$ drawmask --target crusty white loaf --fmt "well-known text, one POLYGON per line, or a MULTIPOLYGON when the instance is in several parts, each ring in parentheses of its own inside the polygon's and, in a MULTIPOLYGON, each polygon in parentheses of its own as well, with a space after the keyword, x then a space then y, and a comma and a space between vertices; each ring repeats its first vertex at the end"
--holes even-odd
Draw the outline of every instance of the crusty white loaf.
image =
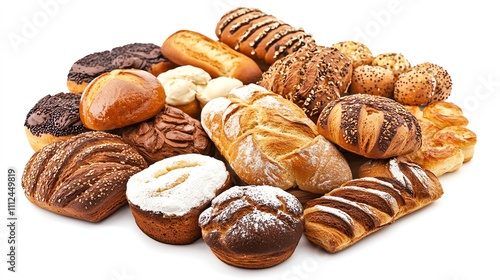
POLYGON ((337 150, 336 146, 318 133, 316 126, 297 105, 281 96, 254 84, 234 88, 228 96, 214 99, 207 103, 202 111, 201 118, 202 125, 222 155, 230 165, 238 177, 247 184, 260 185, 265 184, 281 188, 286 190, 296 186, 301 189, 312 193, 323 194, 339 186, 346 181, 352 178, 351 170, 342 154, 337 150))

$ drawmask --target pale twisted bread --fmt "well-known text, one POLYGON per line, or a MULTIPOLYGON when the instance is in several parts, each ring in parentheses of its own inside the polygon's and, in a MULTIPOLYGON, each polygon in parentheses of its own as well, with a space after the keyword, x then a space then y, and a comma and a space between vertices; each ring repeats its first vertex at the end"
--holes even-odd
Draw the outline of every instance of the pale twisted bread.
POLYGON ((239 7, 227 12, 219 21, 216 26, 216 35, 220 41, 255 60, 264 70, 277 60, 305 46, 314 44, 314 40, 310 34, 304 32, 303 28, 295 28, 271 15, 265 13, 255 8, 239 7))
POLYGON ((419 209, 440 198, 443 193, 441 184, 436 176, 432 172, 422 169, 419 165, 403 162, 395 158, 388 160, 372 160, 360 167, 359 173, 361 178, 352 180, 319 198, 311 200, 306 203, 304 212, 305 228, 305 234, 308 239, 328 251, 333 253, 349 247, 366 236, 391 223, 399 218, 419 209))
POLYGON ((316 125, 308 118, 300 108, 290 101, 257 85, 252 84, 233 89, 227 98, 222 97, 211 100, 202 110, 201 121, 203 127, 222 155, 230 165, 238 177, 246 183, 256 185, 265 184, 281 188, 285 190, 297 186, 301 189, 309 192, 323 194, 339 186, 346 181, 352 178, 351 171, 345 159, 335 146, 318 133, 316 125))
POLYGON ((67 140, 51 143, 34 154, 27 163, 22 178, 22 186, 26 196, 30 202, 44 209, 63 215, 91 222, 98 222, 110 215, 126 203, 125 191, 127 180, 134 174, 146 168, 147 164, 143 157, 133 148, 127 144, 118 136, 103 132, 94 131, 82 133, 67 140))

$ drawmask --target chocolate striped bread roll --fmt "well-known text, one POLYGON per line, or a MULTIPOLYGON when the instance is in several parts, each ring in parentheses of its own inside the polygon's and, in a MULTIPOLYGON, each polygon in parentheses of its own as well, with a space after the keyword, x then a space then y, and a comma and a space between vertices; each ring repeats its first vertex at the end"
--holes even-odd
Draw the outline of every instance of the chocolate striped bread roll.
POLYGON ((254 8, 239 7, 228 12, 222 16, 216 26, 216 35, 220 41, 257 61, 264 71, 268 66, 278 59, 287 55, 309 44, 314 44, 314 40, 311 35, 307 33, 301 28, 295 28, 271 15, 254 8))
POLYGON ((349 247, 366 236, 393 222, 399 218, 417 210, 440 198, 444 192, 437 177, 429 171, 423 169, 418 165, 411 163, 403 162, 394 158, 389 160, 371 160, 360 167, 360 174, 367 176, 346 182, 340 187, 331 191, 323 196, 309 201, 305 205, 304 215, 305 225, 305 236, 311 241, 329 252, 333 253, 349 247))

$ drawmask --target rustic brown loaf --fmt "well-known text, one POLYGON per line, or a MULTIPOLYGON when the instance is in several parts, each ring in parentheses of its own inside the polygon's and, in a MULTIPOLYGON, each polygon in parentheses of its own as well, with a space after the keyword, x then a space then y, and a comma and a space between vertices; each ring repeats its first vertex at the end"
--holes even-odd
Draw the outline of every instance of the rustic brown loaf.
POLYGON ((391 99, 367 94, 355 94, 342 97, 329 103, 322 112, 317 123, 319 133, 346 150, 368 158, 387 158, 407 154, 416 151, 422 144, 421 129, 417 119, 402 105, 391 99))
POLYGON ((221 76, 235 78, 246 84, 258 81, 262 77, 262 72, 257 63, 250 58, 224 44, 197 32, 189 30, 179 30, 168 37, 164 42, 161 48, 162 54, 171 61, 179 65, 190 65, 201 68, 210 74, 213 79, 221 76))
POLYGON ((216 35, 220 41, 240 52, 257 61, 260 66, 264 70, 277 60, 287 55, 296 51, 305 46, 314 45, 314 40, 310 34, 304 32, 303 28, 295 28, 271 15, 265 13, 255 8, 239 7, 227 12, 222 16, 216 26, 216 35))
POLYGON ((290 101, 257 85, 252 84, 233 89, 227 98, 223 97, 214 99, 207 103, 202 111, 201 120, 202 125, 222 155, 230 165, 239 178, 248 184, 256 185, 265 184, 281 188, 285 190, 297 186, 301 189, 309 192, 323 194, 352 178, 351 171, 345 159, 335 146, 318 133, 316 125, 308 118, 300 108, 290 101))
POLYGON ((149 164, 151 164, 160 160, 177 155, 193 153, 207 155, 213 155, 215 148, 212 142, 201 126, 200 121, 191 117, 180 109, 166 105, 164 109, 154 117, 146 121, 122 129, 121 134, 125 141, 136 148, 149 164))
POLYGON ((350 58, 343 53, 332 47, 315 46, 301 49, 275 62, 267 71, 263 73, 262 78, 258 84, 273 92, 277 93, 301 107, 307 115, 315 122, 321 112, 327 104, 345 94, 351 82, 352 71, 352 63, 350 58))
POLYGON ((127 180, 134 174, 147 167, 147 163, 139 153, 118 136, 103 132, 93 131, 83 133, 66 140, 55 142, 46 146, 34 154, 27 163, 22 178, 22 186, 26 196, 30 202, 44 209, 63 215, 91 222, 99 222, 110 215, 126 203, 125 191, 127 180))
POLYGON ((388 160, 373 160, 360 167, 360 178, 347 182, 340 187, 319 198, 311 200, 306 203, 304 212, 305 228, 305 234, 307 238, 327 251, 333 253, 349 247, 368 235, 404 216, 421 208, 440 198, 443 193, 442 185, 432 172, 423 169, 418 165, 400 161, 395 158, 388 160))

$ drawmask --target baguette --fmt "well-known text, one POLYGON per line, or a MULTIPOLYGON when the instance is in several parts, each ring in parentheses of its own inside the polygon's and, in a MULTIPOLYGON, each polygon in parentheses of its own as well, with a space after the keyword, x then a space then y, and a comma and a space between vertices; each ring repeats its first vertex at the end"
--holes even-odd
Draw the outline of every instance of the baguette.
POLYGON ((444 192, 437 177, 431 172, 423 169, 418 165, 397 160, 395 157, 389 160, 371 160, 360 167, 359 175, 363 177, 348 182, 319 198, 308 201, 304 206, 305 235, 309 240, 331 253, 340 251, 354 244, 363 238, 390 224, 399 218, 417 210, 440 198, 444 192))
POLYGON ((200 33, 188 30, 179 30, 168 37, 164 42, 161 49, 163 55, 173 62, 179 65, 190 65, 201 68, 210 74, 212 78, 223 76, 237 79, 246 84, 258 81, 262 76, 262 71, 255 61, 241 53, 239 53, 223 43, 214 40, 200 33))

